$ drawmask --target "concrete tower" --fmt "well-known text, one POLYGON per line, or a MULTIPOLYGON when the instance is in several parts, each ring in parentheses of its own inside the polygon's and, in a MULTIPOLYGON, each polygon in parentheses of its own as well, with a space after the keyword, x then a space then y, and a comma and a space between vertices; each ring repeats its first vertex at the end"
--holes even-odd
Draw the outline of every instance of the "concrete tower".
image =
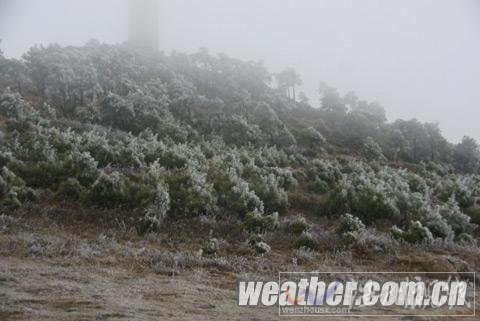
POLYGON ((158 50, 159 44, 159 11, 158 0, 129 0, 129 43, 134 46, 149 49, 158 50))

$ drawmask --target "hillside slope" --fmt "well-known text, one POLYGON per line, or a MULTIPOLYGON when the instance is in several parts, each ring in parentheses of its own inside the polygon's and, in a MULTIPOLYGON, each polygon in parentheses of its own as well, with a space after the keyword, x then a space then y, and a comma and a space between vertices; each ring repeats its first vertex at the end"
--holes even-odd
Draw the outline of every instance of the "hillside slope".
MULTIPOLYGON (((0 58, 0 252, 2 258, 2 282, 7 283, 8 304, 1 313, 14 317, 17 310, 44 310, 46 302, 19 304, 15 285, 23 272, 41 275, 55 264, 64 264, 56 273, 89 274, 98 265, 98 281, 118 290, 115 279, 146 272, 145 282, 164 282, 150 273, 188 276, 186 287, 194 286, 196 273, 222 273, 234 281, 245 273, 271 278, 279 271, 327 269, 348 270, 371 270, 376 268, 429 270, 433 267, 447 271, 478 270, 480 211, 476 203, 480 196, 479 151, 475 141, 467 137, 457 146, 446 142, 437 126, 413 120, 387 123, 384 110, 378 103, 359 100, 352 92, 342 97, 336 90, 325 85, 321 89, 322 109, 312 108, 304 98, 300 103, 286 96, 283 88, 272 88, 271 75, 260 63, 242 61, 222 55, 212 56, 205 50, 190 55, 141 52, 123 45, 110 46, 93 41, 81 47, 34 47, 19 60, 0 58), (102 277, 102 268, 112 269, 114 276, 102 277), (28 271, 15 271, 18 264, 25 264, 28 271)), ((21 293, 31 291, 20 282, 21 293)), ((93 297, 96 289, 85 289, 93 297)))

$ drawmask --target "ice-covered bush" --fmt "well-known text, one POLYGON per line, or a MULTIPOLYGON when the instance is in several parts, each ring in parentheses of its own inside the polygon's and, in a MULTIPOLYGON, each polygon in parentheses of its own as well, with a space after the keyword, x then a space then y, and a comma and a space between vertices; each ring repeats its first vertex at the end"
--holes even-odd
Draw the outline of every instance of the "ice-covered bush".
POLYGON ((85 185, 90 185, 95 181, 98 176, 98 162, 87 152, 72 151, 71 153, 67 155, 62 165, 64 173, 63 175, 67 177, 73 177, 77 178, 79 182, 85 185))
POLYGON ((385 166, 378 169, 374 169, 366 163, 353 161, 346 164, 342 169, 344 173, 335 190, 331 192, 324 209, 327 214, 338 214, 342 212, 349 212, 357 216, 367 223, 370 224, 381 221, 388 221, 396 223, 400 223, 418 214, 416 212, 426 200, 427 196, 419 193, 412 192, 408 183, 407 174, 404 170, 396 170, 385 166))
POLYGON ((158 183, 156 190, 156 194, 151 204, 149 204, 145 210, 144 217, 140 221, 137 229, 140 234, 143 234, 149 232, 155 232, 159 230, 163 221, 167 216, 168 212, 170 209, 170 198, 167 186, 162 183, 158 183))
POLYGON ((434 239, 434 238, 428 227, 422 225, 422 223, 418 221, 412 221, 409 225, 405 231, 395 226, 392 227, 391 232, 394 238, 405 241, 409 243, 431 243, 434 239))
POLYGON ((456 240, 459 244, 470 245, 477 245, 477 242, 472 235, 465 233, 461 233, 461 234, 457 236, 456 240))
POLYGON ((412 222, 406 232, 405 237, 406 240, 411 243, 426 242, 430 242, 433 240, 433 236, 428 228, 428 227, 422 225, 419 221, 414 221, 416 222, 412 222))
POLYGON ((278 212, 282 214, 286 212, 288 205, 288 196, 285 190, 280 187, 279 179, 273 174, 269 174, 267 175, 263 175, 259 177, 253 178, 253 188, 255 192, 260 198, 264 202, 265 210, 270 213, 273 212, 278 212))
POLYGON ((210 239, 206 241, 202 248, 204 254, 212 255, 214 254, 218 251, 219 247, 219 243, 217 239, 215 238, 210 238, 210 239))
POLYGON ((130 198, 127 187, 127 178, 117 171, 111 173, 101 172, 99 176, 89 189, 86 198, 87 202, 103 207, 110 208, 118 207, 126 204, 130 198))
POLYGON ((226 120, 223 125, 221 132, 223 138, 227 144, 233 144, 238 146, 242 146, 250 144, 257 144, 261 138, 261 132, 258 126, 249 123, 243 116, 233 115, 231 118, 226 120))
POLYGON ((337 233, 342 234, 348 232, 360 232, 364 231, 366 227, 363 223, 359 218, 347 213, 341 216, 337 227, 336 230, 337 233))
POLYGON ((314 177, 325 182, 330 186, 332 186, 340 180, 342 176, 340 165, 337 161, 333 161, 324 159, 313 159, 307 166, 307 174, 312 177, 314 177))
POLYGON ((402 230, 402 229, 395 225, 394 225, 390 228, 390 232, 393 238, 396 240, 401 241, 399 240, 404 240, 405 236, 405 231, 402 230))
POLYGON ((286 228, 295 235, 300 235, 302 232, 310 230, 311 226, 306 220, 304 216, 298 215, 297 215, 292 218, 291 219, 286 221, 286 228))
POLYGON ((326 182, 319 178, 317 178, 310 182, 308 183, 307 187, 310 192, 318 194, 323 194, 329 191, 329 186, 326 182))
POLYGON ((28 187, 22 179, 16 175, 6 167, 3 167, 0 173, 0 201, 2 205, 12 209, 16 209, 22 204, 28 201, 35 201, 37 198, 37 194, 32 188, 28 187))
POLYGON ((12 92, 8 90, 0 93, 0 116, 22 120, 26 118, 35 116, 36 113, 29 103, 24 100, 20 94, 12 92))
POLYGON ((294 247, 298 249, 303 247, 311 249, 317 249, 318 245, 318 241, 316 239, 313 235, 313 234, 307 231, 304 231, 294 239, 294 247))
POLYGON ((360 151, 362 156, 369 161, 386 161, 386 159, 381 148, 377 142, 371 137, 367 137, 364 142, 362 146, 360 151))
POLYGON ((182 169, 174 170, 167 176, 166 181, 169 187, 171 203, 172 214, 176 216, 189 216, 212 215, 217 214, 217 208, 213 185, 208 182, 205 173, 201 172, 194 168, 190 167, 187 167, 182 169))
POLYGON ((480 195, 479 184, 480 182, 478 177, 472 176, 451 176, 441 179, 437 178, 434 191, 435 195, 440 201, 444 202, 448 202, 452 196, 453 196, 458 203, 462 208, 465 208, 473 205, 474 200, 476 196, 480 195))
POLYGON ((260 254, 266 254, 270 252, 271 251, 271 247, 266 243, 261 241, 262 242, 257 242, 254 244, 254 248, 257 253, 260 254))
POLYGON ((326 140, 322 134, 314 128, 312 127, 308 127, 302 130, 301 130, 298 136, 298 142, 309 148, 316 149, 318 149, 322 147, 326 142, 326 140))
POLYGON ((434 238, 438 238, 447 239, 453 238, 454 234, 452 227, 440 213, 440 206, 435 206, 433 207, 425 208, 425 212, 423 214, 420 218, 422 223, 430 230, 434 238))
POLYGON ((82 196, 84 192, 84 188, 76 178, 68 178, 68 179, 60 183, 60 184, 57 191, 57 195, 63 198, 71 199, 75 200, 79 200, 82 196))
POLYGON ((279 223, 278 222, 278 214, 274 213, 270 215, 263 215, 259 211, 255 210, 246 214, 243 223, 244 228, 249 232, 254 233, 263 233, 267 231, 271 231, 277 228, 279 223))
POLYGON ((9 185, 7 183, 0 174, 0 198, 2 198, 7 193, 9 189, 9 185))
POLYGON ((242 217, 247 213, 256 210, 263 212, 264 208, 263 203, 253 190, 251 190, 249 184, 239 176, 234 168, 230 168, 224 171, 223 169, 218 168, 214 175, 213 180, 214 187, 217 194, 218 204, 228 209, 242 217))
POLYGON ((130 131, 134 129, 133 122, 135 116, 135 112, 133 104, 129 101, 114 93, 109 93, 102 103, 100 109, 102 117, 102 121, 105 125, 115 127, 126 131, 130 131))
POLYGON ((360 234, 364 232, 366 228, 362 221, 359 218, 347 213, 341 216, 337 228, 336 226, 336 231, 342 238, 347 244, 350 244, 357 240, 360 234))
POLYGON ((9 190, 2 200, 2 205, 10 209, 16 209, 21 206, 21 203, 19 199, 18 198, 18 194, 12 189, 13 190, 9 190))
POLYGON ((464 233, 471 233, 475 229, 475 225, 470 223, 470 217, 462 212, 460 208, 454 198, 452 197, 448 202, 443 204, 440 208, 440 214, 446 221, 457 235, 464 233))

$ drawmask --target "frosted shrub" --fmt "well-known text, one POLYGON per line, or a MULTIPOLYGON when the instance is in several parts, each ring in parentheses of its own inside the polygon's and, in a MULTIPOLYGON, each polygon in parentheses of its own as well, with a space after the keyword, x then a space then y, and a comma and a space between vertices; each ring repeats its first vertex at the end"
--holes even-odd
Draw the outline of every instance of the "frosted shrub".
POLYGON ((318 246, 318 242, 315 238, 311 233, 307 231, 303 231, 294 241, 294 247, 298 249, 303 247, 315 250, 318 246))
POLYGON ((228 208, 229 207, 231 208, 242 216, 249 211, 259 210, 260 212, 264 212, 264 207, 263 203, 254 191, 250 190, 249 185, 247 182, 237 177, 234 181, 234 183, 229 194, 227 190, 222 192, 225 193, 229 196, 226 203, 228 208))
POLYGON ((142 131, 146 128, 156 129, 159 124, 164 120, 174 122, 173 117, 169 111, 167 106, 168 102, 168 98, 163 95, 158 99, 143 92, 144 91, 136 90, 138 91, 128 94, 127 101, 131 103, 134 111, 135 117, 132 123, 132 128, 136 134, 142 131))
POLYGON ((98 168, 97 170, 98 163, 88 152, 84 152, 73 151, 66 158, 63 164, 63 168, 66 176, 73 177, 77 177, 78 181, 85 185, 90 185, 95 181, 98 176, 98 168))
POLYGON ((436 206, 428 209, 421 218, 421 222, 431 231, 432 235, 436 238, 448 239, 453 237, 454 233, 451 227, 446 220, 440 213, 440 206, 436 206))
POLYGON ((405 238, 408 242, 413 243, 425 242, 429 243, 429 242, 433 241, 433 236, 428 227, 422 225, 419 221, 414 221, 416 222, 411 222, 411 223, 405 234, 405 238))
POLYGON ((1 176, 5 182, 9 187, 18 186, 18 187, 25 186, 25 182, 19 177, 14 173, 6 167, 3 167, 1 171, 1 176))
POLYGON ((2 205, 10 209, 16 209, 21 206, 21 202, 19 201, 17 192, 15 190, 11 189, 12 190, 9 190, 5 196, 2 201, 2 205))
POLYGON ((189 216, 212 215, 217 214, 216 200, 213 185, 208 182, 207 183, 206 174, 190 167, 188 167, 183 169, 174 171, 170 173, 166 180, 169 187, 172 211, 174 215, 189 216))
POLYGON ((306 220, 303 216, 298 215, 296 216, 286 222, 286 228, 295 235, 300 235, 302 232, 310 230, 311 226, 306 220))
POLYGON ((129 198, 127 194, 127 190, 126 179, 123 175, 118 172, 113 172, 109 174, 101 172, 97 180, 93 183, 88 192, 88 201, 96 205, 103 207, 112 208, 120 206, 125 204, 129 198))
POLYGON ((291 170, 287 168, 274 167, 269 170, 275 175, 275 176, 277 180, 280 187, 286 190, 288 190, 297 186, 298 184, 297 180, 295 179, 291 170))
POLYGON ((308 127, 304 129, 299 133, 299 135, 298 142, 309 148, 316 149, 318 149, 322 147, 326 142, 326 140, 323 135, 314 128, 312 127, 308 127))
POLYGON ((206 169, 206 164, 207 164, 205 156, 199 146, 183 144, 176 144, 171 146, 165 148, 165 149, 160 156, 159 159, 160 164, 168 169, 182 168, 186 166, 195 170, 202 170, 206 169))
POLYGON ((362 221, 359 218, 347 213, 341 216, 336 231, 348 245, 356 241, 361 233, 365 232, 366 228, 362 221))
POLYGON ((7 183, 3 178, 4 177, 0 176, 0 199, 7 193, 9 189, 9 185, 7 183))
POLYGON ((399 211, 393 200, 386 195, 382 190, 383 186, 372 184, 372 181, 361 181, 353 182, 349 180, 344 180, 340 183, 340 187, 335 190, 328 201, 327 205, 328 210, 332 213, 342 211, 352 211, 367 222, 371 223, 376 220, 384 220, 399 219, 399 211))
POLYGON ((38 196, 37 192, 33 189, 29 187, 24 186, 18 187, 16 186, 12 188, 12 191, 16 191, 17 195, 18 198, 22 204, 28 201, 32 202, 37 201, 38 196))
POLYGON ((231 144, 239 146, 244 146, 250 144, 257 144, 261 137, 261 132, 258 126, 250 124, 248 122, 244 117, 235 115, 228 119, 224 122, 223 127, 221 131, 222 136, 224 140, 227 144, 231 144))
POLYGON ((159 164, 158 160, 156 160, 146 168, 142 178, 143 182, 151 185, 155 185, 159 182, 164 180, 166 177, 168 173, 166 169, 159 164))
POLYGON ((248 212, 258 210, 263 213, 264 209, 263 203, 251 188, 249 183, 243 179, 240 175, 243 171, 243 165, 240 161, 237 155, 232 153, 231 155, 217 155, 213 157, 212 162, 210 166, 209 173, 210 178, 214 186, 218 201, 218 205, 225 208, 242 217, 248 212))
POLYGON ((326 182, 327 184, 332 185, 338 182, 342 176, 339 163, 337 161, 333 161, 322 159, 314 159, 308 166, 308 174, 321 180, 326 182))
POLYGON ((404 240, 405 236, 405 232, 400 228, 395 225, 391 227, 390 232, 393 238, 399 241, 402 240, 404 240))
POLYGON ((35 201, 37 198, 37 194, 33 189, 26 186, 25 182, 6 167, 3 168, 0 174, 0 197, 1 203, 5 206, 9 208, 14 209, 18 208, 22 203, 29 201, 35 201))
POLYGON ((405 231, 395 226, 392 227, 391 232, 393 237, 398 240, 403 240, 409 243, 431 243, 434 239, 432 234, 428 228, 428 227, 422 225, 422 223, 418 221, 411 221, 408 227, 405 231))
POLYGON ((419 193, 424 194, 428 191, 429 188, 425 180, 420 176, 414 173, 410 173, 406 174, 405 174, 408 181, 408 184, 411 192, 419 193))
POLYGON ((57 154, 45 135, 35 127, 32 127, 32 129, 21 133, 15 132, 9 147, 14 157, 19 160, 26 161, 34 161, 38 162, 43 161, 55 161, 57 158, 57 154))
POLYGON ((348 232, 360 232, 364 231, 366 227, 363 223, 359 218, 347 213, 341 216, 336 230, 338 234, 342 234, 348 232))
POLYGON ((17 93, 13 93, 9 91, 0 93, 0 115, 4 117, 17 119, 21 120, 36 115, 35 110, 23 99, 21 95, 17 93))
POLYGON ((334 214, 340 211, 348 212, 352 212, 366 222, 369 223, 380 220, 386 221, 401 222, 411 216, 415 217, 418 210, 426 200, 426 196, 419 193, 412 193, 407 180, 405 171, 399 170, 395 170, 388 167, 382 167, 376 171, 366 164, 362 162, 349 162, 344 169, 345 172, 336 189, 331 195, 326 204, 325 209, 327 213, 334 214))
POLYGON ((216 253, 219 249, 219 243, 217 239, 215 238, 210 238, 210 239, 206 241, 202 248, 203 252, 204 253, 208 255, 212 255, 216 253))
POLYGON ((275 146, 264 146, 259 148, 259 152, 255 151, 252 151, 252 155, 255 159, 256 164, 261 167, 286 167, 290 163, 289 156, 281 149, 279 149, 275 146))
POLYGON ((313 181, 308 183, 307 187, 310 192, 318 194, 323 194, 329 191, 329 186, 326 182, 319 178, 315 178, 313 181))
POLYGON ((281 188, 279 183, 277 179, 272 173, 268 175, 260 177, 254 181, 253 186, 255 192, 260 198, 264 202, 265 208, 267 212, 274 212, 285 213, 287 209, 288 203, 288 196, 285 190, 281 188))
POLYGON ((243 221, 243 225, 246 230, 251 233, 263 233, 267 231, 271 231, 277 229, 279 224, 278 219, 278 213, 274 213, 270 215, 266 216, 262 215, 259 211, 253 211, 246 214, 243 221))
POLYGON ((371 137, 367 137, 364 142, 362 146, 360 151, 362 156, 369 161, 386 161, 386 159, 383 153, 381 148, 375 140, 371 137))
POLYGON ((82 135, 81 147, 82 151, 89 152, 92 157, 97 161, 100 167, 103 167, 115 162, 117 157, 115 153, 114 145, 110 141, 105 132, 100 133, 93 130, 88 132, 87 132, 82 135))
POLYGON ((271 251, 271 247, 266 243, 262 241, 260 242, 256 242, 254 245, 254 247, 255 251, 259 254, 266 254, 270 252, 271 251))
POLYGON ((254 108, 253 113, 253 118, 255 122, 261 129, 265 142, 270 145, 274 145, 281 146, 285 147, 290 146, 296 143, 295 139, 291 133, 285 125, 279 118, 277 114, 273 108, 265 103, 260 103, 254 108))
POLYGON ((57 193, 57 195, 61 197, 75 200, 79 200, 83 194, 84 190, 83 186, 81 185, 77 179, 73 178, 68 178, 68 179, 60 183, 57 193))
POLYGON ((155 232, 159 230, 163 221, 167 216, 168 212, 170 209, 170 197, 168 192, 168 188, 164 183, 159 183, 157 186, 156 194, 154 199, 152 203, 145 208, 145 213, 139 224, 138 230, 141 235, 148 232, 155 232))
POLYGON ((132 130, 133 121, 135 116, 135 112, 132 103, 117 95, 113 93, 109 93, 102 103, 101 108, 102 121, 105 125, 115 127, 123 130, 128 131, 132 130))
POLYGON ((474 197, 480 195, 479 187, 478 186, 480 182, 475 177, 471 176, 462 176, 460 177, 448 177, 444 179, 438 179, 436 183, 435 190, 435 194, 438 199, 443 202, 448 202, 452 195, 456 198, 455 199, 461 207, 465 208, 473 205, 474 197))
POLYGON ((477 243, 473 236, 469 234, 465 233, 460 233, 462 234, 458 235, 456 239, 458 243, 466 245, 477 245, 477 243))
POLYGON ((475 225, 470 223, 470 217, 462 212, 454 198, 452 197, 447 203, 443 204, 440 208, 440 214, 452 228, 454 232, 458 235, 462 233, 471 233, 475 229, 475 225))
MULTIPOLYGON (((8 151, 4 151, 0 150, 0 167, 2 167, 2 168, 7 165, 11 162, 15 160, 15 159, 12 152, 8 151)), ((1 141, 1 137, 0 138, 0 143, 1 141)), ((1 136, 1 133, 0 135, 1 136)))
POLYGON ((48 104, 49 103, 44 102, 44 103, 40 105, 39 112, 42 117, 53 120, 57 118, 57 113, 55 109, 48 104))

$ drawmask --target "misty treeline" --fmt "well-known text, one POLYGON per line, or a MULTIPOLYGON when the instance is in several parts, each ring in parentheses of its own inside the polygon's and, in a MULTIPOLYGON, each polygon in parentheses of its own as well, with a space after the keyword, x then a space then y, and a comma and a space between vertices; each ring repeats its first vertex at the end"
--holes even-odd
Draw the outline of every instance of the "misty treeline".
POLYGON ((158 229, 165 217, 210 215, 215 216, 230 215, 265 228, 292 208, 332 217, 340 216, 364 221, 367 225, 390 224, 394 236, 417 242, 438 238, 470 242, 480 216, 474 205, 479 193, 479 150, 476 142, 467 136, 457 145, 447 142, 437 125, 416 120, 387 122, 384 108, 379 103, 360 100, 352 91, 343 96, 323 82, 319 89, 321 108, 311 107, 305 94, 295 92, 302 79, 291 67, 278 74, 271 74, 261 63, 238 60, 223 54, 211 55, 205 48, 193 54, 145 52, 122 45, 107 45, 92 41, 82 47, 34 46, 19 60, 0 57, 0 169, 0 195, 3 207, 14 208, 39 199, 68 200, 95 207, 130 209, 140 232, 158 229))
MULTIPOLYGON (((62 48, 56 44, 46 47, 34 47, 19 60, 3 58, 1 64, 2 86, 23 95, 40 97, 45 102, 59 109, 60 117, 107 125, 126 131, 137 133, 146 127, 138 117, 146 117, 148 107, 138 111, 132 108, 135 93, 141 93, 157 100, 150 103, 159 103, 179 121, 191 125, 196 135, 221 135, 226 142, 240 146, 250 144, 258 146, 273 145, 283 148, 311 149, 310 140, 321 134, 332 147, 344 148, 340 152, 359 154, 364 143, 373 141, 379 145, 382 153, 388 160, 417 163, 430 161, 452 166, 456 170, 465 173, 478 173, 480 166, 480 155, 477 143, 473 138, 465 137, 460 144, 451 144, 443 137, 437 123, 422 123, 414 119, 406 121, 398 120, 388 124, 385 110, 379 103, 360 100, 352 90, 342 97, 336 89, 322 83, 319 87, 321 109, 311 108, 304 93, 296 94, 295 87, 302 84, 301 76, 291 67, 272 75, 260 63, 240 61, 221 54, 217 56, 210 55, 205 48, 192 55, 174 53, 170 55, 140 55, 125 48, 112 47, 92 42, 84 47, 72 47, 62 48), (119 102, 115 98, 125 98, 125 110, 120 110, 117 119, 94 119, 96 115, 87 109, 99 109, 105 104, 119 102), (232 133, 222 132, 225 122, 243 123, 248 129, 239 137, 232 137, 232 133), (189 95, 188 99, 183 101, 167 101, 173 95, 189 95), (86 120, 82 113, 93 117, 86 120), (276 81, 274 90, 272 80, 276 81)), ((165 117, 158 121, 151 114, 147 128, 153 128, 166 121, 165 117)))

